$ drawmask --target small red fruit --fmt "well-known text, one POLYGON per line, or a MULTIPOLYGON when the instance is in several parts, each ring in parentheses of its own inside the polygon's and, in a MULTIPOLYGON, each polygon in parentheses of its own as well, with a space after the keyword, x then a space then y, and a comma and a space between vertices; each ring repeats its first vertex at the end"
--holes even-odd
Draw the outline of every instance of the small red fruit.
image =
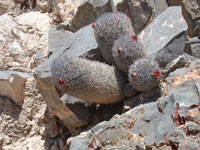
POLYGON ((161 71, 157 70, 153 72, 154 76, 154 77, 159 78, 160 76, 160 72, 161 71))
POLYGON ((64 80, 63 79, 59 79, 58 82, 61 86, 64 82, 64 80))
POLYGON ((121 54, 123 52, 121 48, 118 49, 118 54, 121 54))
POLYGON ((138 37, 135 35, 131 37, 133 40, 138 40, 138 37))
POLYGON ((94 23, 92 23, 92 28, 95 29, 96 28, 96 24, 94 23))
POLYGON ((135 78, 136 76, 135 72, 134 74, 133 72, 131 75, 132 78, 135 78))

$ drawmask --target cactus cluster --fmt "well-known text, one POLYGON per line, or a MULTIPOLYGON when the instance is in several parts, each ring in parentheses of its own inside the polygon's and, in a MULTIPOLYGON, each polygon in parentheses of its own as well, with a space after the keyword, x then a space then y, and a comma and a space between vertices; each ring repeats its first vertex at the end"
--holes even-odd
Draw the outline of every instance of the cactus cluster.
POLYGON ((144 58, 142 59, 138 59, 135 63, 130 66, 129 71, 129 80, 134 89, 141 92, 149 91, 158 86, 159 81, 161 76, 160 72, 160 68, 158 62, 149 58, 144 58))
MULTIPOLYGON (((154 60, 145 57, 145 54, 141 43, 137 36, 135 36, 130 19, 125 14, 118 12, 111 13, 105 13, 98 18, 95 23, 92 24, 95 33, 95 37, 98 43, 100 51, 105 60, 107 64, 100 62, 77 57, 69 57, 65 55, 59 57, 55 59, 51 65, 52 79, 53 84, 59 89, 64 92, 70 95, 87 101, 96 103, 105 104, 114 103, 123 100, 127 97, 135 96, 139 92, 144 92, 149 91, 158 86, 161 74, 159 66, 156 60, 154 60), (127 80, 127 79, 129 79, 129 84, 127 80)), ((159 58, 164 55, 162 54, 156 58, 159 58)))
POLYGON ((69 57, 65 56, 60 56, 54 60, 51 66, 52 78, 53 83, 62 91, 67 93, 72 96, 91 102, 97 103, 101 103, 105 104, 117 102, 125 99, 125 96, 123 94, 123 89, 126 83, 125 77, 117 68, 113 67, 101 62, 88 60, 83 58, 73 57, 69 57))
POLYGON ((123 35, 118 39, 116 40, 114 45, 112 49, 112 55, 115 62, 115 63, 120 70, 126 74, 128 74, 129 66, 134 63, 137 59, 145 57, 145 53, 144 53, 142 44, 141 43, 137 38, 136 36, 128 35, 123 35))
POLYGON ((108 64, 114 64, 114 61, 112 55, 112 48, 115 41, 116 40, 123 35, 128 34, 134 35, 134 31, 132 25, 132 24, 128 16, 122 13, 118 12, 108 12, 101 15, 92 26, 93 26, 97 43, 98 43, 100 51, 103 57, 108 64))

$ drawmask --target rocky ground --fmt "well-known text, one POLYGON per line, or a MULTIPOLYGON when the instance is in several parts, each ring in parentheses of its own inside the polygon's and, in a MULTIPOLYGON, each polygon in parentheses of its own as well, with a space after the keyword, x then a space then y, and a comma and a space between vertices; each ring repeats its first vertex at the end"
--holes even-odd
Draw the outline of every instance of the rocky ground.
POLYGON ((52 150, 63 150, 68 149, 75 150, 88 149, 92 150, 99 149, 114 150, 145 149, 154 150, 158 149, 189 150, 198 150, 200 146, 200 120, 199 116, 200 108, 199 104, 200 100, 199 94, 200 84, 200 59, 200 43, 185 45, 185 37, 182 33, 186 31, 188 39, 197 39, 194 37, 199 36, 200 26, 200 3, 198 0, 180 1, 175 2, 171 0, 156 1, 111 0, 51 0, 47 1, 43 0, 0 0, 0 95, 0 149, 5 150, 10 150, 14 149, 19 150, 31 149, 52 150), (48 70, 47 66, 53 57, 66 51, 68 55, 75 54, 79 56, 102 61, 98 51, 98 46, 95 40, 91 26, 85 26, 93 22, 103 12, 111 11, 116 8, 130 16, 134 29, 141 39, 143 37, 143 43, 147 50, 148 56, 156 53, 163 48, 172 50, 176 49, 176 55, 177 59, 167 66, 168 75, 161 83, 161 93, 156 91, 150 96, 144 93, 140 94, 135 97, 128 96, 126 101, 110 105, 103 105, 82 103, 74 97, 60 98, 63 93, 44 94, 46 89, 52 89, 45 83, 48 70), (162 18, 172 15, 172 24, 174 30, 167 33, 165 28, 161 26, 163 22, 162 18), (170 6, 181 6, 183 17, 179 12, 178 8, 175 9, 176 15, 170 14, 166 9, 170 6), (54 102, 50 101, 52 97, 56 99, 55 95, 59 98, 56 107, 54 102), (159 20, 153 26, 148 25, 156 19, 159 20), (184 54, 179 57, 177 52, 184 50, 184 54), (166 37, 161 41, 157 40, 156 37, 166 37), (158 17, 164 10, 166 15, 158 17), (148 35, 149 31, 153 31, 154 35, 148 35), (44 61, 43 66, 38 67, 44 61), (40 87, 45 87, 42 91, 40 87), (45 77, 43 81, 43 74, 45 77), (74 102, 75 99, 78 103, 74 102))

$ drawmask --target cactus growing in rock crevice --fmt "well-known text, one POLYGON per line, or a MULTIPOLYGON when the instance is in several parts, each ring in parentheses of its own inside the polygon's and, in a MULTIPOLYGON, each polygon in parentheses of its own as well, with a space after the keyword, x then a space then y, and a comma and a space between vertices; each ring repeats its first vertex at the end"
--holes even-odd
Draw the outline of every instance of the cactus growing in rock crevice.
POLYGON ((129 71, 129 80, 133 88, 138 91, 144 92, 149 91, 158 86, 159 82, 159 81, 161 78, 161 70, 157 61, 147 58, 143 58, 145 59, 138 59, 135 63, 130 66, 129 71))
POLYGON ((101 15, 92 26, 93 26, 95 33, 96 40, 99 46, 100 51, 105 60, 108 64, 114 64, 114 60, 113 59, 111 50, 113 46, 115 40, 116 40, 121 36, 127 34, 129 34, 134 35, 134 31, 132 25, 132 24, 128 16, 122 13, 118 12, 109 12, 101 15))
POLYGON ((125 86, 126 82, 124 75, 120 71, 114 67, 106 64, 81 58, 75 57, 60 56, 54 60, 51 66, 52 77, 52 81, 56 87, 70 95, 87 101, 96 103, 105 104, 117 102, 125 99, 125 96, 123 94, 123 87, 125 86))
POLYGON ((142 44, 141 43, 137 38, 137 36, 127 35, 123 35, 117 40, 116 40, 112 49, 112 55, 116 65, 120 70, 126 74, 128 74, 129 66, 134 63, 137 59, 145 57, 145 53, 144 53, 142 44))

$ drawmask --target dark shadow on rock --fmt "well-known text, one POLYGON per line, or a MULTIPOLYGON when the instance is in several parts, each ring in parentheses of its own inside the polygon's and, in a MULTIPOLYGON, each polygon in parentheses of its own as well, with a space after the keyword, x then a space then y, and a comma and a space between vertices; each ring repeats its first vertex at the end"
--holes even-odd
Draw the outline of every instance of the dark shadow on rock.
POLYGON ((124 112, 125 112, 133 108, 142 104, 150 103, 153 102, 157 101, 157 99, 161 96, 161 92, 160 88, 157 88, 153 90, 148 92, 149 93, 141 93, 136 96, 132 98, 130 98, 124 101, 123 113, 124 112))
POLYGON ((20 114, 22 110, 18 105, 13 102, 15 101, 13 101, 7 97, 1 96, 0 99, 0 116, 3 112, 4 113, 10 116, 16 120, 18 120, 20 114))
POLYGON ((41 126, 45 125, 45 130, 42 134, 42 138, 45 142, 44 144, 45 150, 54 149, 65 149, 67 150, 68 145, 66 144, 66 140, 70 137, 72 136, 69 130, 58 117, 54 116, 51 115, 48 109, 45 113, 44 117, 42 118, 41 122, 38 123, 40 127, 41 126))

